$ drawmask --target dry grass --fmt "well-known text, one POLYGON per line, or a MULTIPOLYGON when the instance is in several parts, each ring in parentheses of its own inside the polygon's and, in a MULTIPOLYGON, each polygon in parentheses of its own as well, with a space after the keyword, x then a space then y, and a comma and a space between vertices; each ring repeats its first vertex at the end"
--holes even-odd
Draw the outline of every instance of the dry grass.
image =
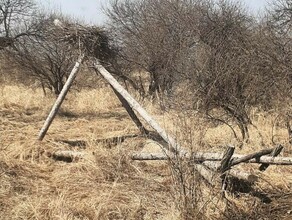
MULTIPOLYGON (((130 160, 129 155, 135 151, 153 152, 161 150, 156 145, 141 137, 132 138, 118 144, 96 143, 97 139, 134 134, 138 134, 138 130, 128 117, 126 113, 111 91, 106 87, 94 90, 83 91, 79 93, 73 92, 69 94, 58 116, 55 120, 43 142, 36 141, 36 137, 53 102, 55 97, 44 97, 40 89, 33 89, 20 86, 1 86, 0 94, 0 219, 176 219, 180 219, 180 212, 177 205, 176 192, 170 170, 166 162, 139 162, 130 160), (50 156, 53 151, 69 149, 86 152, 85 158, 69 163, 62 162, 53 160, 50 156), (87 142, 86 149, 70 146, 57 140, 82 140, 87 142)), ((247 169, 260 175, 261 180, 255 187, 272 198, 272 202, 268 204, 264 203, 259 199, 248 194, 228 195, 229 202, 225 206, 233 209, 222 213, 223 218, 233 218, 235 213, 243 219, 252 219, 256 217, 263 217, 265 212, 270 216, 277 216, 281 219, 290 214, 292 203, 291 193, 292 181, 291 169, 287 167, 270 167, 264 174, 256 171, 257 166, 248 164, 247 169)), ((155 118, 185 145, 199 146, 207 151, 211 148, 221 150, 227 144, 237 144, 228 127, 222 126, 207 128, 202 119, 182 117, 174 112, 164 114, 150 103, 143 103, 155 118)), ((256 122, 259 132, 253 128, 251 132, 251 142, 242 148, 241 152, 250 152, 267 146, 273 145, 271 135, 276 135, 274 141, 286 145, 284 155, 291 155, 291 146, 289 146, 286 131, 280 124, 272 131, 272 123, 275 115, 266 113, 255 112, 256 122)), ((218 212, 211 203, 206 209, 211 217, 218 212)), ((214 197, 211 192, 204 192, 211 201, 214 197)))

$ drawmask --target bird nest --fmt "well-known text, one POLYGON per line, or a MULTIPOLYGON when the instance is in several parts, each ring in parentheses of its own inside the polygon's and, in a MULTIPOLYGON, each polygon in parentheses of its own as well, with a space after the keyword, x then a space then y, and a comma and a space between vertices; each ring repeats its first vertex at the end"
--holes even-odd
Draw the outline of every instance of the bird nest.
POLYGON ((110 61, 113 57, 114 53, 109 44, 109 39, 106 32, 101 28, 94 26, 85 26, 78 24, 72 24, 60 22, 58 19, 53 22, 55 27, 53 29, 53 36, 59 41, 64 42, 68 44, 79 50, 87 56, 99 59, 102 62, 106 63, 110 61))

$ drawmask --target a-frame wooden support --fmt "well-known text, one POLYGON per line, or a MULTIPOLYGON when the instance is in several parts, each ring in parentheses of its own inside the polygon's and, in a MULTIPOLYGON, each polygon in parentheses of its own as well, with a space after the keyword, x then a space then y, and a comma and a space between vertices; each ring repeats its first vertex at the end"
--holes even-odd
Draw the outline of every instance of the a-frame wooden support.
MULTIPOLYGON (((190 153, 185 149, 183 148, 170 136, 165 131, 142 107, 118 82, 97 60, 94 65, 94 68, 96 72, 101 74, 106 81, 110 84, 113 90, 135 124, 143 135, 148 135, 149 131, 145 128, 135 113, 134 110, 139 113, 142 118, 151 126, 164 141, 163 150, 164 148, 164 154, 159 156, 159 159, 164 159, 177 157, 189 158, 197 154, 190 153)), ((258 154, 264 155, 273 152, 259 152, 255 155, 248 155, 242 158, 238 158, 231 161, 234 149, 227 158, 227 162, 223 164, 214 167, 214 163, 203 162, 203 164, 196 164, 196 169, 208 182, 213 183, 213 174, 212 169, 218 170, 218 168, 222 168, 222 172, 229 169, 232 165, 253 159, 257 162, 261 162, 266 164, 275 162, 278 159, 274 158, 270 161, 268 157, 266 160, 260 161, 254 157, 259 158, 258 154)), ((82 56, 76 63, 70 75, 54 105, 46 121, 39 134, 38 140, 43 140, 49 128, 69 89, 76 75, 83 60, 84 56, 82 56)), ((234 172, 231 174, 237 177, 240 176, 248 180, 251 176, 241 172, 234 172)), ((212 155, 212 160, 224 162, 224 156, 222 161, 222 155, 216 156, 212 155)), ((147 155, 136 155, 137 158, 132 159, 148 159, 147 155)), ((291 158, 285 158, 285 164, 291 164, 291 158)), ((155 159, 156 155, 150 155, 150 159, 155 159)), ((275 153, 273 157, 277 156, 275 153)), ((250 178, 254 180, 256 178, 250 178)), ((282 158, 281 162, 283 162, 282 158)))
MULTIPOLYGON (((54 104, 44 124, 39 133, 38 139, 39 141, 43 140, 49 128, 58 112, 58 111, 62 104, 78 72, 84 58, 82 55, 76 63, 71 72, 62 90, 54 104)), ((111 86, 111 87, 116 95, 131 118, 138 128, 142 135, 147 136, 151 133, 143 126, 143 125, 131 107, 127 101, 115 88, 115 87, 111 86)))

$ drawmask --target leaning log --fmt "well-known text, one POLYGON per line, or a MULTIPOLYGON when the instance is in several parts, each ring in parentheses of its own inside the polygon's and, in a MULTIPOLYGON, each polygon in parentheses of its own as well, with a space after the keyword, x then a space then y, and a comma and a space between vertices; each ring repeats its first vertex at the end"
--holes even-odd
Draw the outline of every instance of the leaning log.
POLYGON ((166 132, 145 110, 117 81, 99 62, 98 60, 94 65, 95 70, 97 70, 104 78, 114 89, 117 92, 126 100, 133 110, 137 111, 144 120, 161 136, 168 145, 165 147, 170 151, 182 155, 187 153, 187 151, 182 148, 178 143, 176 143, 175 139, 170 136, 166 132))
MULTIPOLYGON (((262 163, 280 165, 292 165, 292 157, 278 157, 266 156, 262 156, 259 158, 254 158, 250 160, 247 161, 243 161, 243 163, 262 163)), ((206 153, 199 152, 195 153, 191 154, 193 155, 187 154, 183 157, 181 158, 188 158, 188 159, 192 157, 193 160, 198 163, 206 161, 221 161, 222 159, 222 154, 220 153, 206 153)), ((171 159, 173 158, 168 156, 163 153, 138 153, 132 155, 132 159, 135 160, 164 160, 171 159)), ((245 155, 235 154, 232 157, 232 159, 241 159, 239 158, 245 157, 245 155)))
MULTIPOLYGON (((137 101, 126 91, 110 73, 98 62, 100 61, 96 61, 94 65, 95 70, 99 72, 103 77, 112 87, 116 93, 120 94, 120 96, 124 102, 127 102, 132 109, 138 112, 141 117, 152 127, 165 142, 166 143, 162 145, 165 150, 171 152, 173 156, 174 155, 184 156, 188 154, 188 151, 186 150, 177 143, 174 138, 167 134, 165 130, 151 117, 137 101)), ((199 169, 198 172, 200 172, 203 177, 204 173, 208 173, 208 171, 210 176, 213 173, 207 170, 199 169)), ((166 153, 163 155, 167 157, 166 153)))
POLYGON ((82 55, 75 64, 65 84, 62 89, 62 90, 57 99, 51 110, 51 111, 44 124, 41 130, 40 131, 38 138, 39 141, 42 141, 46 134, 50 126, 58 112, 58 111, 61 106, 63 101, 64 101, 65 97, 69 90, 79 70, 80 64, 82 63, 84 56, 82 55))

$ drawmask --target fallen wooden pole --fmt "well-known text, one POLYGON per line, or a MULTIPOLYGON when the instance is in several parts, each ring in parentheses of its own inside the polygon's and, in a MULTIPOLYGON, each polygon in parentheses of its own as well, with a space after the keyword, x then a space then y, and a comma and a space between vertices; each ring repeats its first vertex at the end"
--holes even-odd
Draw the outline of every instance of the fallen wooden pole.
POLYGON ((265 150, 261 150, 261 151, 246 155, 243 156, 239 158, 234 158, 231 162, 230 166, 233 166, 238 164, 241 163, 249 161, 252 159, 256 159, 256 160, 262 156, 267 155, 273 152, 274 149, 263 149, 265 150))
MULTIPOLYGON (((235 167, 227 171, 229 175, 230 175, 239 179, 241 179, 252 183, 258 181, 258 176, 251 174, 245 172, 235 167)), ((218 162, 210 161, 206 161, 202 163, 204 165, 210 169, 214 171, 218 171, 218 168, 220 168, 220 163, 218 162)))
POLYGON ((218 173, 214 172, 211 170, 210 170, 205 166, 201 164, 194 164, 195 168, 200 174, 208 183, 214 187, 218 186, 220 183, 220 178, 217 177, 219 177, 218 173))
POLYGON ((62 90, 57 99, 51 110, 51 111, 44 124, 41 130, 40 131, 38 138, 39 141, 42 141, 46 134, 58 111, 61 105, 65 98, 65 97, 69 90, 71 86, 71 85, 75 78, 77 73, 78 73, 80 65, 82 62, 84 58, 84 56, 81 56, 76 63, 71 72, 64 86, 63 86, 62 90))
MULTIPOLYGON (((266 156, 262 156, 259 158, 254 158, 250 160, 246 161, 243 161, 243 163, 262 163, 280 165, 292 165, 292 157, 278 157, 266 156)), ((220 153, 206 153, 199 152, 195 153, 191 154, 193 155, 187 154, 183 157, 181 158, 188 158, 186 159, 192 158, 195 162, 197 161, 198 163, 206 161, 221 161, 222 159, 222 154, 220 153)), ((172 159, 175 157, 165 155, 164 153, 138 153, 132 155, 132 159, 135 160, 163 160, 172 159)), ((231 159, 239 159, 245 157, 245 155, 234 154, 231 159)))

